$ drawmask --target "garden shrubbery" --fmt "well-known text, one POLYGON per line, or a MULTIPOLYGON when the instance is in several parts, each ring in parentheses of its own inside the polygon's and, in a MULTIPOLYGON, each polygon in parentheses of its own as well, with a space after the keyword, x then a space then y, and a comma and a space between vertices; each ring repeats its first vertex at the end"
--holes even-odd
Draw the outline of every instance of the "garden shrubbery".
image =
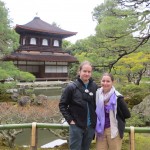
POLYGON ((122 94, 124 95, 125 100, 130 108, 131 108, 135 105, 139 104, 149 93, 150 95, 150 85, 148 84, 143 83, 143 84, 138 85, 132 84, 127 84, 123 86, 120 84, 121 85, 117 84, 116 86, 117 90, 122 94))

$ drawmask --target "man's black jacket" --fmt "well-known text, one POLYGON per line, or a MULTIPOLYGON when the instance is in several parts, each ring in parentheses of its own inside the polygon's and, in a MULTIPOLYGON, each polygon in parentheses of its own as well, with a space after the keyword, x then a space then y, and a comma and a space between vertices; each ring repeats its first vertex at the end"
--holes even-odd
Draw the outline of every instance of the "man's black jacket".
POLYGON ((88 106, 89 108, 91 125, 94 129, 96 124, 96 119, 97 119, 95 111, 96 107, 95 99, 97 87, 96 83, 91 79, 89 81, 88 88, 87 86, 88 91, 85 91, 84 83, 79 78, 74 82, 72 82, 67 85, 62 94, 59 105, 60 110, 62 114, 66 120, 69 124, 73 120, 77 126, 78 126, 84 129, 85 128, 87 127, 87 120, 88 106))

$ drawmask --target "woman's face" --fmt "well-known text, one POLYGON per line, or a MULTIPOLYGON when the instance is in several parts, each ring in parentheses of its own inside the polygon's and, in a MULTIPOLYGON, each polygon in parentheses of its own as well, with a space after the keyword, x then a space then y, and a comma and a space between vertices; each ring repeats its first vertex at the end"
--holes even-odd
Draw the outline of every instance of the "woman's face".
POLYGON ((113 85, 113 82, 110 76, 103 76, 101 80, 101 85, 103 88, 103 92, 106 92, 104 93, 109 92, 113 85))
POLYGON ((92 72, 92 67, 90 65, 86 64, 85 65, 84 64, 79 72, 80 78, 84 83, 87 83, 89 80, 91 76, 92 72))

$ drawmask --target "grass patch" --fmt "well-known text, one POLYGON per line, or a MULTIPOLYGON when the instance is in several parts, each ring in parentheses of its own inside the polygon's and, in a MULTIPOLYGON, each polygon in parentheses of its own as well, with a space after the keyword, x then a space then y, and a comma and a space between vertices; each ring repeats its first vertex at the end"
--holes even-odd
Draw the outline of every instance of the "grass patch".
MULTIPOLYGON (((150 146, 150 141, 149 143, 150 139, 150 134, 148 133, 136 133, 135 136, 135 149, 138 150, 142 150, 147 149, 148 150, 150 146)), ((129 150, 130 148, 130 144, 128 132, 127 134, 126 132, 123 140, 122 150, 129 150)))

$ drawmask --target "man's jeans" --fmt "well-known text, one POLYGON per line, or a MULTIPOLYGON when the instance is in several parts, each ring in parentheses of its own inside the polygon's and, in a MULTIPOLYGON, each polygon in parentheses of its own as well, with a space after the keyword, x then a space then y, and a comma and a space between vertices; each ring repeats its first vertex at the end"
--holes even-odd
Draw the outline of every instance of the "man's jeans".
POLYGON ((69 126, 69 144, 70 150, 89 150, 91 142, 93 139, 95 133, 95 129, 89 126, 87 129, 82 129, 73 124, 69 126))

